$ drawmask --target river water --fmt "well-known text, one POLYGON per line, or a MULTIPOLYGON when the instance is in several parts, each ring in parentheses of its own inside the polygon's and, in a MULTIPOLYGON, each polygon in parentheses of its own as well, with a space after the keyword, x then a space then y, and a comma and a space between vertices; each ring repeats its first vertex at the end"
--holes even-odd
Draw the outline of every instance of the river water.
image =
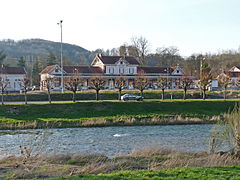
POLYGON ((48 153, 60 154, 91 153, 96 153, 105 154, 111 157, 120 154, 127 154, 136 149, 151 147, 163 149, 168 149, 189 152, 200 152, 208 150, 208 139, 209 133, 213 126, 214 125, 177 125, 155 126, 138 126, 116 127, 81 128, 50 129, 46 130, 41 129, 33 130, 14 130, 9 131, 5 130, 0 131, 0 156, 19 154, 20 150, 19 146, 26 147, 34 152, 44 151, 48 153))

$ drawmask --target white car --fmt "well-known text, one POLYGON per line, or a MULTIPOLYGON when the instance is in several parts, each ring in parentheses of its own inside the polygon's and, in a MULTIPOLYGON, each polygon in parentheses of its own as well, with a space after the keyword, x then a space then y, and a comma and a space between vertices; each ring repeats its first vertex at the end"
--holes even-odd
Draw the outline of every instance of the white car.
POLYGON ((131 100, 142 101, 143 99, 143 97, 142 96, 138 96, 133 94, 126 94, 122 96, 121 95, 121 100, 126 101, 131 100))

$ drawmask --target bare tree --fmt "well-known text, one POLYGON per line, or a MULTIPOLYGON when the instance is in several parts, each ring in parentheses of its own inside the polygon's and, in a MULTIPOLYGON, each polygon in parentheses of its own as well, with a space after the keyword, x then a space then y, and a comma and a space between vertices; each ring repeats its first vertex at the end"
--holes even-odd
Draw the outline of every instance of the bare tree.
POLYGON ((231 84, 231 80, 229 76, 224 73, 222 73, 217 77, 218 83, 219 86, 224 88, 224 99, 226 99, 226 93, 227 87, 231 84))
POLYGON ((128 54, 129 56, 138 57, 139 57, 138 49, 134 46, 133 45, 129 45, 127 48, 128 54))
POLYGON ((27 95, 28 87, 30 83, 30 81, 27 77, 26 75, 24 78, 25 79, 23 79, 19 81, 19 85, 21 89, 22 91, 23 89, 24 94, 25 104, 27 104, 27 95))
POLYGON ((74 75, 69 78, 64 78, 64 85, 66 89, 72 91, 73 95, 72 98, 73 102, 75 102, 76 92, 78 91, 80 84, 81 86, 82 81, 79 74, 76 72, 74 72, 74 75))
POLYGON ((206 71, 204 72, 202 72, 202 73, 197 85, 198 85, 198 86, 203 93, 202 94, 203 97, 202 97, 204 101, 206 97, 206 93, 207 89, 209 86, 212 80, 212 76, 210 72, 206 71))
POLYGON ((121 56, 125 56, 127 53, 127 46, 128 45, 124 44, 120 46, 119 49, 119 55, 121 56))
POLYGON ((146 57, 149 51, 149 43, 147 39, 141 36, 139 37, 134 37, 131 39, 133 46, 137 49, 138 53, 138 56, 142 63, 142 64, 146 64, 146 59, 147 61, 146 57))
POLYGON ((121 95, 122 89, 126 86, 126 82, 127 82, 126 78, 124 78, 121 76, 115 79, 115 88, 117 88, 119 93, 118 99, 121 100, 121 95))
POLYGON ((157 65, 160 66, 173 66, 171 65, 176 64, 178 63, 177 61, 181 59, 181 57, 178 52, 179 52, 178 48, 173 46, 169 46, 171 47, 161 47, 156 49, 156 55, 157 65))
POLYGON ((94 88, 96 92, 96 99, 98 102, 99 98, 99 91, 104 88, 105 82, 106 82, 105 79, 104 80, 102 76, 95 76, 91 78, 90 81, 90 86, 93 90, 94 88))
POLYGON ((161 89, 162 91, 162 100, 164 100, 164 92, 166 88, 168 88, 171 81, 170 81, 165 77, 158 77, 156 83, 155 81, 155 85, 161 89))
POLYGON ((7 76, 4 76, 0 74, 0 87, 1 93, 2 99, 1 97, 2 105, 4 105, 4 97, 3 99, 4 95, 4 91, 5 92, 7 87, 10 83, 10 81, 7 76))
POLYGON ((183 98, 185 101, 186 98, 187 88, 188 90, 193 82, 192 79, 187 76, 182 76, 181 79, 181 86, 184 90, 184 94, 183 98))
POLYGON ((51 105, 51 100, 52 102, 51 97, 51 90, 53 89, 54 85, 54 77, 53 76, 49 76, 44 79, 46 80, 43 80, 43 82, 47 90, 49 102, 51 105))
POLYGON ((134 87, 140 91, 141 93, 142 98, 143 96, 143 91, 147 88, 149 87, 149 81, 146 77, 144 71, 140 71, 135 78, 134 83, 134 87))

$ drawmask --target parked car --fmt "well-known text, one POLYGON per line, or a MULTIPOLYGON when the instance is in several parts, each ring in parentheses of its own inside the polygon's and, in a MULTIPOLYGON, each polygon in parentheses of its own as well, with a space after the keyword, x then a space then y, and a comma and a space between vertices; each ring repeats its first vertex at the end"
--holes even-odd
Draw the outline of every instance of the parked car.
POLYGON ((32 89, 32 91, 40 90, 40 87, 38 86, 33 86, 32 89))
POLYGON ((143 97, 142 96, 138 96, 133 94, 123 94, 125 95, 121 96, 121 100, 126 101, 131 100, 142 101, 143 99, 143 97))

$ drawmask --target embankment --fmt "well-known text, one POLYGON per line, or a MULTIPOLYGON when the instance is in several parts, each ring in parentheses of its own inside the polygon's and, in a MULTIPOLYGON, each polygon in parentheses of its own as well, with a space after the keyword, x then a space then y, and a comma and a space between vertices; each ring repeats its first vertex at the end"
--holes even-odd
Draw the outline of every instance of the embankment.
POLYGON ((132 102, 106 101, 86 101, 74 103, 57 103, 49 104, 45 103, 33 104, 14 104, 1 106, 0 111, 0 129, 14 129, 37 128, 51 128, 56 127, 60 128, 67 127, 86 127, 107 126, 140 125, 182 124, 213 123, 222 116, 222 114, 227 112, 233 108, 239 101, 208 100, 204 101, 200 100, 177 100, 173 101, 154 101, 132 102))

